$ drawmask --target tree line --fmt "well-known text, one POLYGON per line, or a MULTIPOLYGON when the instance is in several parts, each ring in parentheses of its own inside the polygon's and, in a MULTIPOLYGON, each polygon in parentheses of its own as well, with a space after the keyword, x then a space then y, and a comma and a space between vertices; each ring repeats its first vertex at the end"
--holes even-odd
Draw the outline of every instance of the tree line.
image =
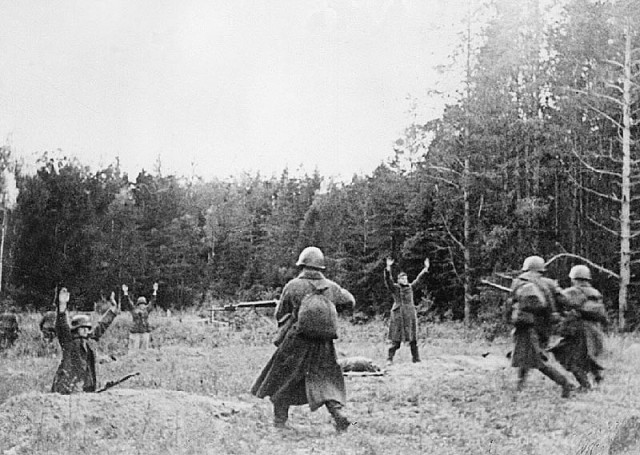
POLYGON ((50 304, 56 286, 67 285, 81 301, 90 303, 127 282, 135 295, 148 293, 153 282, 160 281, 164 303, 181 308, 212 300, 253 300, 276 297, 284 283, 296 273, 294 264, 299 252, 308 244, 322 248, 328 258, 328 274, 356 295, 358 311, 372 315, 388 311, 389 298, 380 280, 387 255, 412 277, 419 271, 425 255, 431 258, 432 267, 420 310, 433 316, 470 320, 498 318, 503 295, 481 284, 487 278, 506 284, 528 254, 559 258, 550 264, 550 272, 566 285, 571 264, 587 261, 595 273, 594 280, 622 328, 635 320, 639 195, 638 125, 640 57, 639 18, 633 1, 576 0, 557 2, 495 0, 471 5, 465 19, 467 27, 453 62, 464 73, 464 84, 455 101, 448 104, 440 118, 424 123, 412 122, 392 146, 388 163, 382 163, 369 175, 354 175, 349 182, 336 182, 316 172, 302 176, 283 171, 279 176, 241 175, 229 179, 209 180, 142 171, 132 181, 116 162, 96 172, 76 160, 45 152, 37 164, 37 173, 28 176, 15 167, 19 195, 14 209, 2 211, 8 217, 2 292, 21 307, 43 308, 50 304))

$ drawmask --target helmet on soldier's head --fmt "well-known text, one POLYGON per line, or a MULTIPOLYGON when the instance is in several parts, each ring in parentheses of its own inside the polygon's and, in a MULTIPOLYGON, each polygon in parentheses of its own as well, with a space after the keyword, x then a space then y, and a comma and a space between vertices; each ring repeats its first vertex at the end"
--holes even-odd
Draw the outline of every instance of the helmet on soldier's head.
POLYGON ((72 318, 71 323, 71 329, 72 331, 82 327, 85 327, 91 329, 92 325, 91 327, 90 317, 86 315, 77 315, 72 318))
POLYGON ((298 260, 295 266, 303 266, 312 267, 318 269, 325 269, 324 255, 320 249, 316 247, 311 246, 306 248, 301 252, 298 260))
POLYGON ((136 304, 139 305, 146 305, 147 303, 146 297, 142 296, 138 298, 136 304))
POLYGON ((571 268, 569 275, 570 279, 574 279, 589 280, 589 282, 592 278, 590 270, 587 266, 583 265, 576 265, 571 268))
POLYGON ((531 271, 538 272, 542 273, 542 272, 546 271, 545 263, 543 258, 539 256, 530 256, 525 259, 522 267, 522 271, 531 271))

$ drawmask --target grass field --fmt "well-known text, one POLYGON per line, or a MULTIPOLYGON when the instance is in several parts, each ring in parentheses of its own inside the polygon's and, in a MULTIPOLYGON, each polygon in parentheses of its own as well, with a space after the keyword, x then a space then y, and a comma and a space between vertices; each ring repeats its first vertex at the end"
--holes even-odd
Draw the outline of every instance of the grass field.
MULTIPOLYGON (((127 354, 128 314, 120 316, 100 343, 99 381, 111 380, 137 370, 141 375, 105 393, 62 396, 47 393, 61 356, 57 344, 49 346, 39 339, 37 315, 21 315, 22 336, 15 346, 0 355, 0 453, 9 455, 41 453, 224 454, 606 454, 640 453, 640 445, 636 441, 640 427, 640 341, 631 336, 608 336, 606 380, 596 390, 561 400, 559 387, 534 371, 524 392, 514 392, 515 376, 504 355, 511 348, 507 337, 486 341, 480 329, 467 330, 455 323, 421 326, 421 364, 411 364, 407 345, 398 352, 395 363, 380 377, 347 377, 348 413, 357 423, 345 434, 336 434, 325 408, 311 414, 307 407, 294 407, 290 415, 291 430, 273 430, 271 402, 254 398, 247 391, 275 348, 269 344, 273 327, 262 314, 236 314, 243 328, 220 333, 208 325, 194 323, 195 315, 154 316, 154 348, 145 352, 127 354)), ((342 356, 367 356, 383 367, 386 348, 384 322, 379 320, 363 325, 352 325, 343 320, 337 348, 342 356)))

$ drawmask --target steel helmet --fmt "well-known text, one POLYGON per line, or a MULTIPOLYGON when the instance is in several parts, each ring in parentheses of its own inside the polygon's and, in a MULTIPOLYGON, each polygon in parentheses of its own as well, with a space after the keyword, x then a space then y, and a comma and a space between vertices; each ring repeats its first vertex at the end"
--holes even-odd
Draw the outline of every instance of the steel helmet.
POLYGON ((84 327, 91 329, 92 325, 91 324, 90 317, 86 315, 77 315, 72 318, 71 323, 71 330, 75 330, 79 328, 84 327))
POLYGON ((587 266, 583 265, 577 265, 572 267, 568 276, 572 279, 591 280, 592 278, 590 270, 587 266))
POLYGON ((320 249, 316 247, 311 246, 306 248, 301 252, 298 260, 296 264, 298 266, 303 266, 312 267, 318 269, 325 269, 325 265, 324 254, 320 249))
POLYGON ((142 296, 137 299, 137 303, 136 304, 138 305, 142 304, 146 305, 147 303, 147 299, 143 296, 142 296))
POLYGON ((531 271, 538 272, 542 273, 542 272, 546 271, 545 263, 543 258, 539 256, 528 256, 524 261, 522 268, 523 271, 531 271))

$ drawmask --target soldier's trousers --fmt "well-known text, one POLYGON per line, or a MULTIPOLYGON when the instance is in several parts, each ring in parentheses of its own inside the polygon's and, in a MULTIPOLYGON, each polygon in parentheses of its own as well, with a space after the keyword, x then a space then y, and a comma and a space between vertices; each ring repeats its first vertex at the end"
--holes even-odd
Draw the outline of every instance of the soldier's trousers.
MULTIPOLYGON (((571 383, 567 377, 559 370, 552 366, 546 363, 542 363, 536 368, 543 374, 548 377, 556 383, 563 387, 563 390, 571 387, 571 383)), ((518 370, 518 387, 520 390, 523 386, 526 379, 528 373, 530 369, 521 367, 518 370)))
MULTIPOLYGON (((412 354, 412 361, 415 363, 420 361, 419 351, 418 349, 417 340, 410 341, 411 356, 412 354)), ((392 344, 388 351, 388 361, 392 361, 396 352, 401 346, 401 342, 392 342, 392 344)))
MULTIPOLYGON (((342 413, 343 405, 336 401, 331 400, 325 403, 326 408, 334 419, 336 427, 340 431, 346 430, 351 423, 347 417, 342 413)), ((273 402, 274 412, 274 425, 277 427, 284 427, 288 419, 288 413, 290 405, 279 402, 273 402)))

